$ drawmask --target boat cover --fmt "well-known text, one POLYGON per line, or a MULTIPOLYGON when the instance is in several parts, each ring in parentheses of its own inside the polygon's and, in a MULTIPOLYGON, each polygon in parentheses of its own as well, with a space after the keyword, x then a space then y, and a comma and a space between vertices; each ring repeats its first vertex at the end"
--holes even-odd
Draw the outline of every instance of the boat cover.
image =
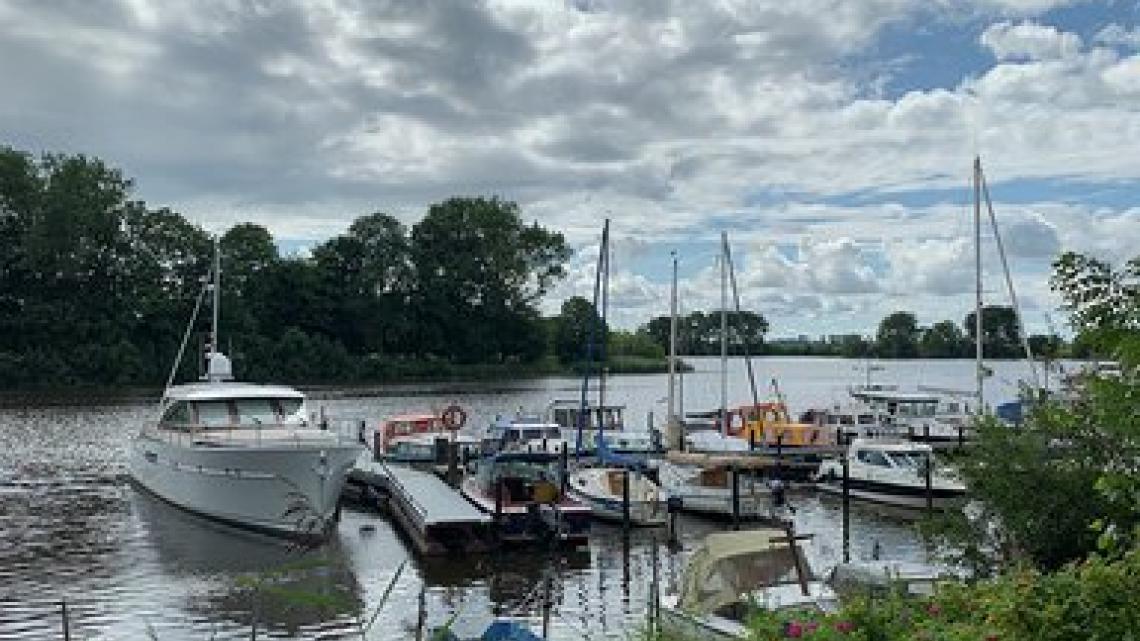
POLYGON ((680 605, 684 611, 697 615, 709 614, 724 606, 737 602, 745 595, 751 594, 764 587, 795 580, 795 557, 786 540, 787 532, 771 528, 733 532, 715 533, 707 536, 703 544, 691 558, 682 578, 680 605))

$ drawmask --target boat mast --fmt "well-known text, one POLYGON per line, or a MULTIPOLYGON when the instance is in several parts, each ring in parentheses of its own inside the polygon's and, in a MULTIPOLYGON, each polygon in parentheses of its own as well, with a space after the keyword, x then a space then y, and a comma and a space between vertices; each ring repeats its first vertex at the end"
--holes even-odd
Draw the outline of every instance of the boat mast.
POLYGON ((1017 321, 1018 334, 1024 350, 1035 390, 1040 388, 1040 382, 1031 347, 1023 320, 1023 315, 1020 307, 1000 232, 996 222, 996 218, 984 173, 979 166, 979 173, 981 192, 987 207, 988 214, 1002 266, 1008 291, 1017 321))
POLYGON ((729 419, 727 409, 727 312, 728 307, 727 298, 727 260, 723 248, 727 246, 727 232, 722 231, 722 249, 720 257, 721 279, 721 412, 721 424, 722 435, 727 436, 729 431, 729 419))
MULTIPOLYGON (((738 332, 743 324, 742 317, 742 309, 733 260, 730 246, 727 241, 727 233, 722 237, 723 243, 723 250, 728 269, 728 273, 732 291, 738 332)), ((751 360, 751 356, 748 346, 748 336, 743 336, 740 341, 747 372, 754 407, 759 405, 758 392, 751 360)))
POLYGON ((975 337, 977 413, 982 413, 984 406, 984 390, 983 331, 982 273, 981 244, 981 169, 980 156, 975 156, 973 181, 974 193, 974 228, 976 293, 975 302, 975 337))
POLYGON ((668 367, 668 392, 667 425, 670 429, 676 423, 675 402, 676 353, 677 323, 677 287, 678 263, 675 251, 672 251, 672 278, 670 304, 669 346, 668 367))
POLYGON ((219 336, 219 324, 221 267, 220 256, 220 235, 215 235, 214 242, 213 294, 212 303, 212 321, 210 355, 218 354, 220 345, 219 336))

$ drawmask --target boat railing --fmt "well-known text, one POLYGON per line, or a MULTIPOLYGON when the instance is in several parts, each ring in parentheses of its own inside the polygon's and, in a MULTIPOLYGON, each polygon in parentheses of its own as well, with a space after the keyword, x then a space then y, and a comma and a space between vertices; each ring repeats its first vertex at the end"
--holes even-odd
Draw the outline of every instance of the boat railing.
POLYGON ((167 441, 183 445, 199 443, 212 443, 250 447, 280 447, 286 443, 298 448, 318 444, 347 445, 360 443, 359 435, 349 428, 349 423, 337 425, 329 424, 325 428, 317 430, 299 425, 267 425, 260 423, 249 424, 204 426, 197 424, 179 426, 179 429, 159 429, 167 441), (308 438, 303 432, 312 432, 315 438, 308 438))

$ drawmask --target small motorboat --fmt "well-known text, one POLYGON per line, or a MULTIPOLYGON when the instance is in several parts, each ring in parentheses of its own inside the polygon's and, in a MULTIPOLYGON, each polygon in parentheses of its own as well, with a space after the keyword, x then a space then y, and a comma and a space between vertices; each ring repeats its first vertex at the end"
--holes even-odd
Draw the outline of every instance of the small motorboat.
POLYGON ((722 518, 731 518, 733 514, 733 474, 741 474, 737 479, 737 515, 743 519, 759 519, 771 516, 774 506, 772 490, 767 482, 753 475, 744 476, 738 469, 734 470, 730 463, 710 459, 708 463, 699 466, 674 463, 668 460, 660 460, 656 467, 661 488, 671 499, 679 499, 681 511, 722 518))
POLYGON ((837 595, 829 586, 813 577, 795 537, 788 530, 760 529, 710 534, 690 559, 684 571, 678 593, 662 596, 659 625, 664 637, 700 641, 734 641, 751 638, 746 623, 761 610, 776 612, 798 611, 831 612, 838 608, 837 595))
MULTIPOLYGON (((950 469, 939 465, 930 445, 899 440, 869 439, 855 439, 850 445, 846 454, 848 466, 848 490, 850 498, 891 506, 919 509, 926 508, 928 497, 934 509, 943 509, 962 504, 967 488, 950 469), (927 484, 928 466, 930 479, 929 490, 927 484)), ((843 494, 843 460, 831 459, 821 463, 815 478, 818 490, 833 494, 843 494)))
POLYGON ((475 473, 467 477, 460 486, 460 493, 477 508, 495 519, 497 533, 501 540, 524 542, 542 540, 552 537, 561 542, 573 545, 586 543, 589 537, 591 508, 563 492, 561 457, 547 452, 503 451, 478 461, 475 473))
POLYGON ((628 481, 629 513, 630 524, 637 526, 660 526, 666 522, 666 503, 662 489, 640 470, 615 467, 583 467, 570 474, 568 488, 569 494, 590 507, 595 518, 611 521, 623 522, 625 511, 624 505, 626 493, 625 485, 628 481))

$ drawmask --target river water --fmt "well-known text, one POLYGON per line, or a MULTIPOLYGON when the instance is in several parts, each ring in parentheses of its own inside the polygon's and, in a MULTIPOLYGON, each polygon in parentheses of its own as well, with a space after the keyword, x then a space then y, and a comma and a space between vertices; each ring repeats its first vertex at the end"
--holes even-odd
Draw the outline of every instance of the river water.
MULTIPOLYGON (((67 600, 72 639, 250 639, 253 620, 257 620, 257 638, 356 639, 392 640, 414 638, 418 627, 452 623, 457 630, 477 631, 494 615, 530 616, 539 629, 540 587, 547 577, 551 586, 550 639, 628 639, 643 621, 654 563, 652 531, 636 531, 627 544, 617 529, 597 524, 588 549, 574 553, 511 550, 478 558, 417 561, 394 527, 378 514, 346 509, 334 540, 315 551, 298 551, 278 541, 200 520, 137 492, 127 481, 125 456, 129 437, 154 416, 155 399, 125 392, 114 398, 3 398, 0 410, 0 640, 62 639, 61 600, 67 600), (403 564, 386 602, 381 597, 403 564)), ((443 407, 454 400, 469 410, 469 425, 481 426, 498 414, 541 410, 553 398, 577 398, 579 381, 555 377, 510 381, 314 390, 310 395, 335 418, 367 418, 372 425, 390 414, 443 407)), ((843 401, 847 386, 865 380, 858 361, 817 358, 754 358, 762 398, 775 378, 793 411, 843 401)), ((883 558, 926 560, 926 550, 910 524, 889 515, 857 507, 852 513, 852 554, 867 559, 877 544, 883 558)), ((841 554, 840 512, 837 502, 806 494, 793 496, 798 531, 816 535, 804 548, 814 569, 824 572, 841 554)), ((666 376, 662 375, 611 376, 606 399, 627 405, 627 424, 636 429, 665 415, 666 376)), ((973 387, 973 361, 900 361, 874 372, 874 382, 965 389, 973 387)), ((680 550, 661 546, 656 558, 663 591, 668 592, 703 535, 723 526, 682 518, 680 550)), ((720 404, 720 373, 717 359, 690 359, 696 370, 683 377, 686 410, 711 409, 720 404)), ((1000 400, 1014 397, 1017 380, 1028 375, 1022 362, 995 362, 986 399, 1000 400)), ((742 359, 729 364, 729 403, 745 403, 751 397, 742 359)))

